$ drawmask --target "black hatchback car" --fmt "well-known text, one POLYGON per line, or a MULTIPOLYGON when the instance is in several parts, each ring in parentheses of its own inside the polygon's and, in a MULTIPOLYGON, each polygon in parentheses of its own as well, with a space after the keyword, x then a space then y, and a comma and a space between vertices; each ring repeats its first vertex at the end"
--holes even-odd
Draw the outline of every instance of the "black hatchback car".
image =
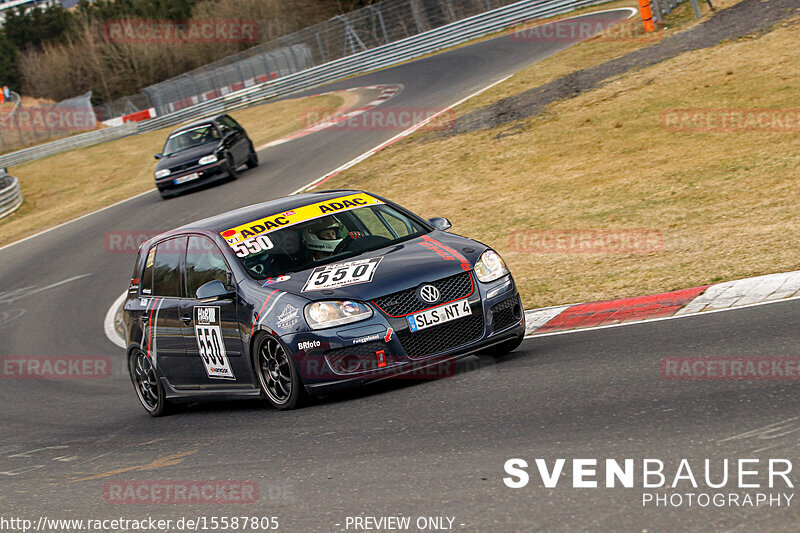
POLYGON ((230 115, 224 114, 213 118, 195 122, 177 129, 168 136, 162 152, 154 156, 158 161, 155 171, 155 183, 162 197, 168 198, 180 192, 199 187, 220 179, 234 179, 238 177, 238 168, 244 165, 251 169, 258 166, 258 157, 252 142, 243 128, 230 115))
POLYGON ((362 191, 338 190, 298 195, 262 203, 196 222, 150 239, 141 245, 123 312, 129 372, 140 401, 152 416, 162 415, 176 398, 261 396, 278 409, 296 408, 305 398, 344 385, 353 385, 417 372, 474 352, 503 354, 515 349, 522 341, 525 329, 523 307, 514 281, 501 256, 482 243, 446 231, 451 225, 444 217, 425 220, 389 200, 362 191))

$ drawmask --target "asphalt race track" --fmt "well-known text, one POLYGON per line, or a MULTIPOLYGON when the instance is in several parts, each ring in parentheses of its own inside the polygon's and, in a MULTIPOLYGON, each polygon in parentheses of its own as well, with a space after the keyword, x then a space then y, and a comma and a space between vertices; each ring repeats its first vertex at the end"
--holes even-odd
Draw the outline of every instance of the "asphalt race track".
MULTIPOLYGON (((768 458, 798 459, 800 428, 797 381, 671 381, 661 378, 660 363, 663 357, 724 356, 799 356, 800 301, 796 300, 725 312, 529 339, 511 356, 496 360, 480 355, 460 361, 454 376, 433 380, 399 380, 328 398, 298 411, 278 412, 252 400, 192 405, 172 416, 151 420, 139 404, 124 367, 124 353, 104 336, 103 319, 110 304, 127 288, 135 255, 106 251, 106 232, 155 232, 255 202, 285 195, 399 133, 395 131, 325 131, 259 152, 261 167, 243 172, 238 180, 163 202, 155 191, 0 251, 0 356, 109 356, 113 370, 108 378, 64 380, 0 379, 0 517, 36 520, 40 517, 85 519, 278 516, 281 531, 354 531, 346 517, 391 516, 453 518, 452 528, 461 531, 605 530, 610 531, 797 531, 799 501, 788 507, 642 506, 643 493, 740 492, 733 478, 724 489, 693 488, 685 482, 676 488, 644 489, 637 477, 636 488, 604 488, 604 458, 661 459, 670 482, 680 459, 688 459, 700 480, 704 459, 761 458, 761 473, 768 458), (108 498, 108 481, 238 480, 258 484, 258 501, 238 504, 119 504, 108 498), (572 488, 572 458, 597 458, 599 488, 572 488), (531 482, 517 490, 505 486, 503 464, 512 457, 528 460, 531 482), (568 459, 556 488, 545 488, 533 463, 537 459, 568 459)), ((567 43, 519 42, 503 37, 325 87, 315 92, 380 84, 403 84, 403 90, 380 108, 443 107, 566 47, 567 43)), ((762 474, 759 492, 794 494, 794 488, 769 488, 762 474)))

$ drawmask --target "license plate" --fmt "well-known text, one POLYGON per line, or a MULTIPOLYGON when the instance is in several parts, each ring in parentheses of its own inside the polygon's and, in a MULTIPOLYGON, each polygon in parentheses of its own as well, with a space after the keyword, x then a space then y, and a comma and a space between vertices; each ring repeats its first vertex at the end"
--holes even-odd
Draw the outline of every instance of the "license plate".
POLYGON ((464 317, 472 314, 468 299, 462 299, 448 304, 431 309, 408 316, 407 319, 411 331, 414 332, 464 317))
POLYGON ((178 185, 198 178, 200 174, 196 173, 192 173, 185 176, 180 177, 173 180, 175 185, 178 185))

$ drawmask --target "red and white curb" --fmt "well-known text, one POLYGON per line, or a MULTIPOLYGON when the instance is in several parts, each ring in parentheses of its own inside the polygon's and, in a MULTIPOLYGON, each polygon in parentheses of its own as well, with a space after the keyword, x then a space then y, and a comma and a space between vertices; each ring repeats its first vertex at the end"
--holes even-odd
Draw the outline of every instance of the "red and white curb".
POLYGON ((643 321, 685 316, 698 313, 727 310, 800 297, 800 270, 732 281, 652 295, 604 301, 550 307, 525 311, 527 336, 561 333, 582 329, 612 326, 643 321))
POLYGON ((347 121, 387 101, 397 95, 403 89, 402 85, 397 84, 393 85, 381 85, 361 87, 323 93, 312 96, 321 96, 345 92, 352 92, 364 90, 379 90, 381 91, 378 97, 365 105, 342 113, 337 114, 325 120, 307 127, 282 138, 272 141, 256 148, 257 151, 284 143, 331 127, 347 121))

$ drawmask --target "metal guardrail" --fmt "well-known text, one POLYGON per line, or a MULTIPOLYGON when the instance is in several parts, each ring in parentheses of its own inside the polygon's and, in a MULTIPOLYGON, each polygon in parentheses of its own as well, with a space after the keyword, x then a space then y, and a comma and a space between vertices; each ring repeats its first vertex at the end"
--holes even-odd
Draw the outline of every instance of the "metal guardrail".
POLYGON ((194 119, 247 106, 266 99, 287 95, 351 76, 384 68, 483 36, 529 20, 565 13, 581 7, 603 3, 611 0, 524 0, 519 2, 466 18, 450 24, 339 59, 293 74, 246 88, 172 113, 137 123, 128 123, 122 126, 75 136, 16 152, 0 157, 0 167, 7 167, 66 151, 124 137, 133 133, 151 131, 194 119))
POLYGON ((14 212, 22 205, 23 199, 18 180, 15 177, 7 175, 3 169, 0 169, 0 219, 14 212))
POLYGON ((0 157, 0 167, 9 167, 64 152, 79 148, 91 146, 138 133, 137 123, 126 123, 121 126, 106 128, 72 136, 9 153, 0 157))

